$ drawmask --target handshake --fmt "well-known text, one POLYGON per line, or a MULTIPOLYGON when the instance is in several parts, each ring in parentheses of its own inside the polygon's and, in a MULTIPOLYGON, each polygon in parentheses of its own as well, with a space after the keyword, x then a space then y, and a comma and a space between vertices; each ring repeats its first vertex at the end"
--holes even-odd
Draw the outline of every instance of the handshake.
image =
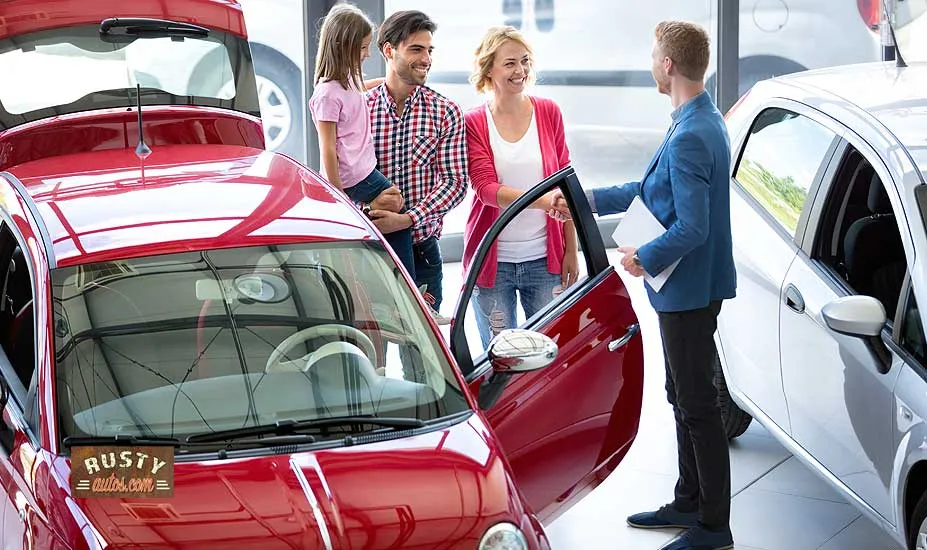
POLYGON ((569 206, 563 194, 558 188, 547 193, 535 201, 531 208, 543 210, 553 219, 563 222, 571 220, 572 216, 569 206))

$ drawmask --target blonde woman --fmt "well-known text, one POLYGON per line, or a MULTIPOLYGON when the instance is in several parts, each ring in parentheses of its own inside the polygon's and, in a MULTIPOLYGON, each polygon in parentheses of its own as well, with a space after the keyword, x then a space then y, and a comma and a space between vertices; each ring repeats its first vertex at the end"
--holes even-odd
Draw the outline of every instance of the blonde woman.
MULTIPOLYGON (((535 80, 532 49, 521 33, 512 26, 489 28, 475 54, 475 70, 470 79, 480 93, 492 93, 487 102, 465 114, 470 181, 474 191, 474 198, 464 234, 463 270, 468 269, 480 242, 501 211, 542 180, 570 164, 560 109, 553 101, 527 94, 527 88, 535 80)), ((516 326, 516 294, 527 318, 532 316, 578 277, 577 241, 572 222, 563 223, 546 215, 552 201, 546 194, 508 225, 494 244, 478 277, 473 299, 479 331, 485 347, 497 330, 516 326)))

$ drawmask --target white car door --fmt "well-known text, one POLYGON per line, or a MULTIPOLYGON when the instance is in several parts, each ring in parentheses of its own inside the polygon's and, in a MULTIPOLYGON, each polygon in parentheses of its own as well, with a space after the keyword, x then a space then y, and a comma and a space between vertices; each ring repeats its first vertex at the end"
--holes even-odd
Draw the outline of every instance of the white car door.
POLYGON ((725 303, 719 318, 719 338, 726 368, 726 382, 735 393, 743 396, 784 431, 789 432, 789 420, 782 384, 779 353, 779 307, 782 282, 796 255, 804 226, 804 212, 818 181, 838 142, 836 134, 796 114, 789 103, 779 102, 756 113, 737 156, 733 168, 731 203, 734 255, 737 273, 737 298, 725 303))
POLYGON ((890 487, 893 468, 893 388, 903 363, 890 344, 891 328, 908 263, 901 239, 910 240, 902 211, 893 207, 888 194, 896 195, 889 172, 874 152, 847 144, 835 159, 831 184, 822 190, 813 209, 803 248, 786 275, 781 302, 780 339, 783 380, 791 418, 793 439, 818 462, 886 520, 893 517, 890 487), (854 293, 877 297, 884 305, 889 322, 883 331, 883 338, 871 341, 830 331, 822 315, 822 308, 834 300, 854 293))

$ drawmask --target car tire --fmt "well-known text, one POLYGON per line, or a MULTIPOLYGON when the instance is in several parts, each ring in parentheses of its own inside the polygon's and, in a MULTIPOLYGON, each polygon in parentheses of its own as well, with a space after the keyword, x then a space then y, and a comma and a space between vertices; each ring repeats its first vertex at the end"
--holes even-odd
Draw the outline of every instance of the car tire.
POLYGON ((752 417, 738 406, 734 401, 728 389, 719 356, 716 351, 715 355, 714 374, 714 381, 717 389, 723 424, 728 440, 732 440, 743 434, 747 429, 752 421, 752 417))
MULTIPOLYGON (((305 159, 304 134, 304 114, 302 96, 302 73, 298 67, 278 51, 258 43, 250 44, 257 83, 259 104, 265 136, 265 148, 287 154, 297 159, 305 159)), ((220 51, 216 49, 200 61, 192 73, 187 89, 200 90, 203 95, 217 94, 221 88, 229 83, 216 80, 215 71, 210 70, 210 66, 216 63, 220 51)))
POLYGON ((251 47, 258 87, 258 92, 264 126, 267 149, 282 152, 300 160, 305 157, 304 136, 304 113, 302 97, 302 73, 296 65, 279 52, 262 44, 252 43, 251 47))
POLYGON ((927 542, 921 541, 919 546, 918 538, 920 534, 924 534, 927 539, 927 494, 923 494, 920 498, 912 514, 910 523, 908 524, 907 543, 908 550, 927 550, 927 542))

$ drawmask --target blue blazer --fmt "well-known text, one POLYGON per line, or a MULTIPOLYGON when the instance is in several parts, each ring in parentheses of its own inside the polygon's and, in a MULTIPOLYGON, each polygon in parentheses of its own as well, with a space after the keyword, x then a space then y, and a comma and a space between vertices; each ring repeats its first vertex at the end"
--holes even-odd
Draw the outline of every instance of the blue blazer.
POLYGON ((657 312, 685 311, 707 307, 711 302, 735 297, 736 278, 733 260, 730 215, 730 142, 722 115, 704 91, 678 108, 673 114, 673 123, 640 182, 592 190, 594 205, 600 215, 626 211, 635 196, 640 195, 643 202, 668 231, 664 235, 640 247, 638 253, 642 267, 650 274, 657 274, 677 260, 682 259, 659 293, 646 284, 651 303, 657 312))

